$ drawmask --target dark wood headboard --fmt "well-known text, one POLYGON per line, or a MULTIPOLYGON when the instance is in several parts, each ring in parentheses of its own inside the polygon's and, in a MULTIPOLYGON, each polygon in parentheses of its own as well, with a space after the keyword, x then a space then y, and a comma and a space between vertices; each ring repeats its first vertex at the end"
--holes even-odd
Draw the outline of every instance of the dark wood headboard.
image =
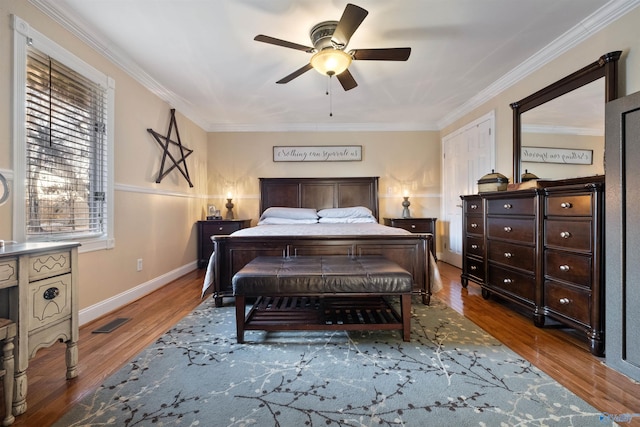
POLYGON ((378 177, 351 177, 349 178, 260 178, 260 215, 269 207, 294 207, 322 209, 328 208, 362 206, 369 207, 376 219, 379 219, 378 177))

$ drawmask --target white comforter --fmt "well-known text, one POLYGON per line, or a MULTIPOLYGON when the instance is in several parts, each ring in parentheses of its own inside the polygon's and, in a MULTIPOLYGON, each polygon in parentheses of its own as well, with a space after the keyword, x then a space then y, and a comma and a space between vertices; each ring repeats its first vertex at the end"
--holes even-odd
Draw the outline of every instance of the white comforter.
MULTIPOLYGON (((320 223, 313 224, 277 225, 263 225, 242 229, 231 234, 231 236, 299 236, 303 235, 318 236, 341 236, 364 235, 394 235, 411 234, 410 232, 403 229, 385 226, 377 223, 326 224, 320 223)), ((438 293, 442 288, 442 284, 438 268, 432 254, 430 253, 430 269, 431 293, 438 293)), ((214 254, 211 255, 207 269, 202 290, 203 297, 213 285, 214 254)))

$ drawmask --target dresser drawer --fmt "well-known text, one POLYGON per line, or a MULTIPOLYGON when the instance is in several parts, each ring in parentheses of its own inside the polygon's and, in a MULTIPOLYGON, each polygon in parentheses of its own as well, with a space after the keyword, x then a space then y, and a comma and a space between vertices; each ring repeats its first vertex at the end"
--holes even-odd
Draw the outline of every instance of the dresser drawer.
POLYGON ((466 257, 465 259, 467 267, 467 274, 474 277, 480 282, 484 281, 485 275, 484 268, 484 264, 483 260, 471 257, 466 257))
POLYGON ((587 255, 582 255, 550 250, 546 250, 544 258, 545 262, 545 276, 552 278, 566 281, 589 288, 591 287, 592 274, 591 270, 592 264, 592 257, 587 255))
POLYGON ((510 294, 525 300, 531 304, 535 299, 535 278, 531 275, 526 274, 503 268, 497 266, 489 262, 487 281, 490 286, 503 290, 510 294))
POLYGON ((544 240, 545 246, 552 246, 560 248, 589 252, 592 252, 592 243, 593 239, 592 232, 592 221, 550 220, 545 220, 545 227, 544 240))
POLYGON ((58 252, 53 252, 36 255, 29 258, 28 269, 29 281, 37 280, 71 272, 71 255, 70 251, 62 251, 58 252))
POLYGON ((588 194, 584 194, 582 195, 551 195, 546 198, 546 207, 545 211, 547 216, 592 216, 592 195, 588 194))
POLYGON ((510 199, 491 199, 487 200, 487 213, 490 215, 494 214, 505 215, 535 215, 535 199, 531 198, 514 198, 510 199))
POLYGON ((433 220, 408 219, 391 219, 390 226, 398 228, 404 229, 413 233, 435 233, 434 227, 433 220))
POLYGON ((17 274, 17 260, 13 258, 9 258, 0 260, 0 288, 4 288, 14 286, 16 286, 18 277, 17 274))
POLYGON ((479 237, 471 236, 466 236, 466 246, 467 254, 482 257, 484 256, 484 246, 483 239, 479 237))
POLYGON ((494 238, 529 244, 535 244, 535 236, 536 226, 534 218, 507 218, 501 217, 499 218, 491 217, 487 219, 487 225, 488 229, 487 234, 488 238, 493 239, 494 238))
POLYGON ((483 204, 482 199, 478 198, 474 198, 470 199, 464 199, 464 214, 484 214, 484 208, 483 204))
POLYGON ((549 280, 545 281, 544 296, 544 305, 550 310, 567 317, 573 319, 586 325, 590 324, 590 318, 589 311, 591 296, 590 292, 586 290, 565 285, 549 280))
POLYGON ((30 283, 28 288, 30 304, 28 308, 28 330, 31 331, 43 326, 49 325, 70 316, 71 314, 72 281, 71 274, 67 274, 30 283))
POLYGON ((466 220, 466 233, 473 234, 482 235, 484 232, 484 226, 483 217, 474 215, 472 216, 468 216, 466 220))
POLYGON ((227 235, 239 230, 243 227, 241 222, 233 222, 220 222, 213 224, 207 224, 203 226, 203 233, 210 236, 215 235, 227 235))
POLYGON ((533 269, 536 264, 535 253, 534 247, 528 246, 524 246, 505 242, 493 241, 489 241, 487 255, 489 261, 494 261, 498 263, 522 269, 534 273, 533 269))

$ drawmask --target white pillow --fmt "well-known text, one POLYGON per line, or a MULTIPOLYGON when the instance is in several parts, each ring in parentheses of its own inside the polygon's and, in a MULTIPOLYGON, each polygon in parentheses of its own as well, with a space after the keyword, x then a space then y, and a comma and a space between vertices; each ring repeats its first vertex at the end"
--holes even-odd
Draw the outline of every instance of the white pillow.
POLYGON ((318 219, 294 219, 288 218, 270 217, 261 219, 258 223, 258 225, 281 225, 285 224, 289 225, 298 224, 316 224, 318 221, 318 219))
POLYGON ((273 217, 289 219, 310 219, 317 220, 318 217, 316 209, 310 208, 301 208, 279 207, 270 207, 265 210, 261 216, 260 220, 267 218, 273 217))
POLYGON ((334 208, 321 209, 318 213, 319 217, 332 218, 348 218, 346 217, 354 218, 373 217, 372 211, 366 207, 362 206, 355 206, 357 207, 334 208))
POLYGON ((377 220, 372 216, 367 217, 345 217, 341 218, 323 217, 319 218, 318 222, 321 223, 377 223, 377 220))

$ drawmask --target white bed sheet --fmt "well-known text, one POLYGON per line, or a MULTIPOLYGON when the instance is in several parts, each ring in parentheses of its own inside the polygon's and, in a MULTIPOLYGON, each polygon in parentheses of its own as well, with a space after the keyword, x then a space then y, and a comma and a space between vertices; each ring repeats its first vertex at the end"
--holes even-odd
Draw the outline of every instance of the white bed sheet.
MULTIPOLYGON (((344 224, 322 223, 314 224, 276 225, 261 225, 236 231, 231 236, 297 236, 305 235, 316 236, 381 235, 403 235, 412 234, 408 231, 403 229, 386 226, 378 223, 354 223, 344 224)), ((433 295, 442 289, 442 283, 437 264, 432 254, 429 252, 431 291, 433 295)), ((208 264, 202 290, 202 296, 208 293, 209 289, 212 289, 213 283, 214 254, 212 254, 208 264)))

